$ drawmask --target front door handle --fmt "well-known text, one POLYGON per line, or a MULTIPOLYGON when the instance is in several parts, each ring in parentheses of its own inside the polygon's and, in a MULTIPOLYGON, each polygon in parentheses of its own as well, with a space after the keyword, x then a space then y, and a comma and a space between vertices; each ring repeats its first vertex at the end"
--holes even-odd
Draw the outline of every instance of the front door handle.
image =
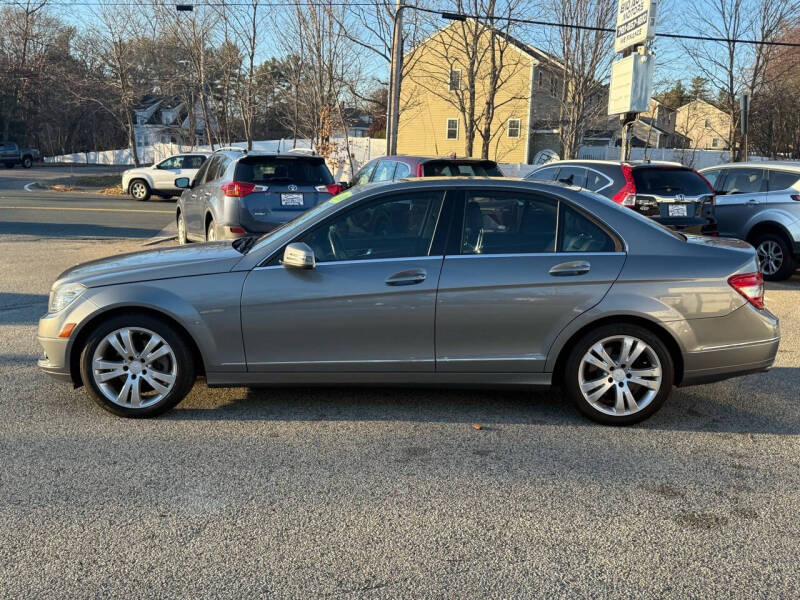
POLYGON ((426 279, 427 274, 425 270, 421 269, 415 269, 396 273, 386 278, 385 285, 396 286, 413 285, 421 283, 426 279))
POLYGON ((590 263, 586 261, 571 261, 569 262, 561 263, 552 267, 549 271, 549 274, 553 276, 573 276, 585 274, 590 271, 590 263))

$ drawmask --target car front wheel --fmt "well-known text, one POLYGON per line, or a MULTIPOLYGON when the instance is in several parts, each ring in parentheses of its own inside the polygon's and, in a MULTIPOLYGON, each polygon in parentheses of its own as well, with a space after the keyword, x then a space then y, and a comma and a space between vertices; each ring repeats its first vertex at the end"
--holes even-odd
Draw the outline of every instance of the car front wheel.
POLYGON ((796 263, 793 257, 791 248, 785 239, 780 235, 771 233, 760 236, 754 242, 761 270, 765 279, 771 281, 781 281, 790 278, 796 269, 796 263))
POLYGON ((32 159, 29 157, 24 157, 22 161, 22 167, 28 169, 32 167, 32 159))
POLYGON ((565 373, 565 384, 567 393, 582 413, 594 421, 610 425, 629 425, 646 419, 658 410, 670 394, 674 379, 674 368, 670 353, 660 338, 647 329, 636 325, 621 324, 603 326, 587 334, 575 345, 568 358, 565 373))
POLYGON ((82 379, 90 396, 103 408, 117 415, 127 417, 152 417, 167 411, 179 403, 192 388, 195 378, 195 370, 190 350, 181 335, 166 322, 152 316, 132 314, 111 318, 89 334, 80 356, 80 367, 82 379))
POLYGON ((206 232, 206 241, 211 242, 217 240, 216 227, 215 219, 211 218, 208 224, 206 232))
POLYGON ((151 191, 147 183, 143 180, 137 179, 130 183, 129 189, 131 196, 135 199, 139 201, 144 201, 148 200, 151 194, 151 191))

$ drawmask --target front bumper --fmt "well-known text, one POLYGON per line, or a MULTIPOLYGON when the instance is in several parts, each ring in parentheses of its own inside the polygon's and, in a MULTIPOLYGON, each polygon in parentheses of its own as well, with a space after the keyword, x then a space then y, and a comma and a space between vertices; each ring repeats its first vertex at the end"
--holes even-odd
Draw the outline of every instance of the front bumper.
POLYGON ((51 338, 38 336, 37 339, 43 350, 43 355, 37 362, 40 369, 50 376, 62 381, 72 381, 68 352, 68 339, 58 338, 51 338))

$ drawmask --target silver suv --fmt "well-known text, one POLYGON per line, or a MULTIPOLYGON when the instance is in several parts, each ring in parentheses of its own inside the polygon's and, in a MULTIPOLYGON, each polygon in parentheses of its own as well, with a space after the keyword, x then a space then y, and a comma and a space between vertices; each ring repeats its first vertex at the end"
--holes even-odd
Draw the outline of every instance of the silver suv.
POLYGON ((177 204, 176 215, 179 243, 184 244, 190 241, 208 241, 239 238, 248 235, 268 232, 342 191, 342 186, 336 183, 322 157, 303 154, 274 154, 254 153, 233 149, 215 152, 203 165, 192 183, 185 177, 175 179, 175 186, 184 189, 177 204))
POLYGON ((764 279, 775 281, 784 280, 792 276, 797 267, 800 256, 800 163, 771 162, 767 163, 741 163, 725 165, 705 169, 700 172, 713 185, 716 196, 715 211, 719 236, 740 238, 747 241, 756 247, 764 279))

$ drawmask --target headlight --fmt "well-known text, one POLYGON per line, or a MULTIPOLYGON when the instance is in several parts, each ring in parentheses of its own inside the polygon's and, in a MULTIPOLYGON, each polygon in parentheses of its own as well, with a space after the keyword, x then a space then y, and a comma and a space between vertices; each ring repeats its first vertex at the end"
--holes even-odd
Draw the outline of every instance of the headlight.
POLYGON ((53 313, 57 312, 63 309, 71 303, 83 293, 87 289, 83 285, 76 283, 62 285, 50 292, 48 312, 53 313))

